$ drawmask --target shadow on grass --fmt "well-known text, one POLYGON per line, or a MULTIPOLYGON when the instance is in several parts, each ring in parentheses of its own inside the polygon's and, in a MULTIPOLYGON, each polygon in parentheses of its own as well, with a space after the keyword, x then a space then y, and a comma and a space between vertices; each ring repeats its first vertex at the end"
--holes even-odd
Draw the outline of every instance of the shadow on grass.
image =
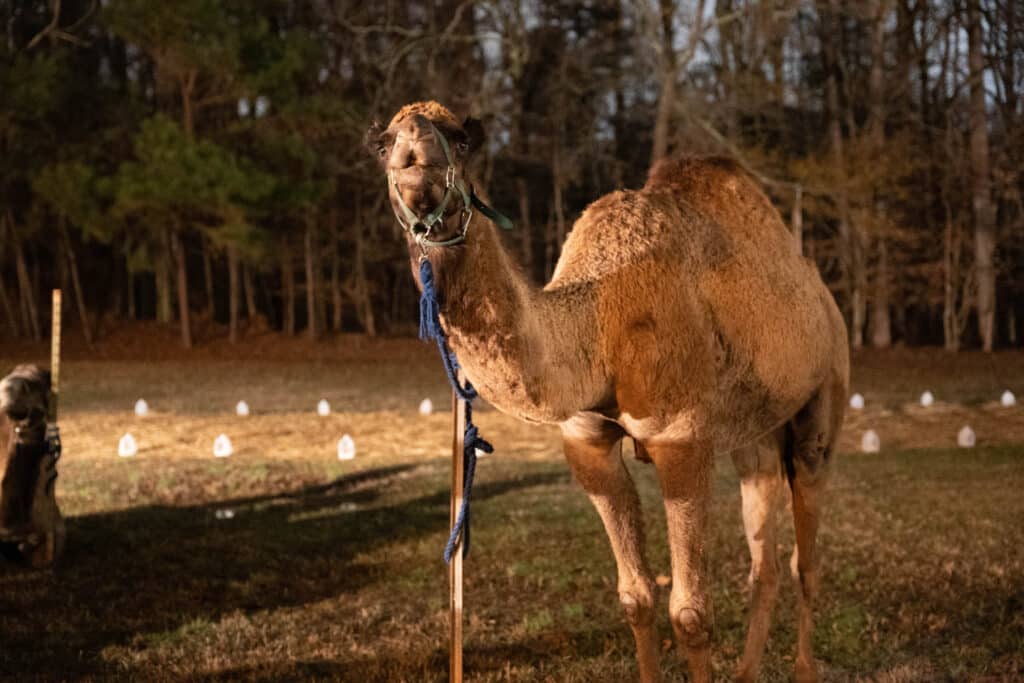
MULTIPOLYGON (((198 620, 213 621, 232 610, 253 611, 301 605, 356 591, 374 582, 387 580, 387 575, 353 559, 375 547, 432 534, 439 536, 438 559, 448 519, 448 491, 438 490, 391 505, 374 507, 384 491, 404 480, 422 492, 428 485, 414 479, 413 465, 382 468, 343 477, 329 483, 275 495, 233 499, 189 507, 147 506, 68 519, 68 546, 58 569, 36 573, 4 565, 0 571, 0 629, 5 645, 0 651, 0 676, 75 678, 83 675, 109 673, 98 653, 106 646, 136 642, 198 620)), ((565 479, 561 474, 538 473, 514 479, 483 483, 474 488, 474 499, 485 499, 517 489, 565 479)))
MULTIPOLYGON (((290 681, 328 680, 333 681, 448 681, 449 655, 447 650, 436 649, 431 651, 409 652, 406 657, 378 656, 350 659, 344 661, 306 660, 284 662, 270 667, 264 662, 254 666, 233 667, 211 672, 192 680, 208 683, 219 681, 247 681, 263 683, 290 681)), ((538 661, 559 657, 571 659, 577 667, 582 662, 607 655, 606 632, 602 630, 582 630, 562 633, 558 643, 553 643, 551 638, 533 637, 514 642, 489 645, 475 644, 464 652, 464 675, 469 678, 534 667, 538 661)))

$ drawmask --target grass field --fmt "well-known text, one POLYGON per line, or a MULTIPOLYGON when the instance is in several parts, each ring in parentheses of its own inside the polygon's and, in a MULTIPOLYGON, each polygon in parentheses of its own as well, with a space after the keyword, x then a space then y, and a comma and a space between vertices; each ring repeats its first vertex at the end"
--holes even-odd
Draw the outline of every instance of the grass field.
MULTIPOLYGON (((441 557, 448 517, 449 398, 442 371, 431 347, 411 341, 345 339, 280 348, 256 343, 239 352, 217 345, 186 358, 112 346, 94 354, 72 348, 63 373, 62 428, 65 452, 57 491, 68 522, 68 547, 60 567, 42 574, 5 565, 0 571, 0 677, 6 680, 251 680, 438 681, 447 679, 447 573, 441 557), (237 452, 228 460, 211 457, 212 440, 221 431, 230 434, 237 452), (339 463, 334 443, 346 431, 357 441, 357 459, 339 463), (130 430, 141 446, 135 459, 117 458, 117 438, 130 430), (154 413, 141 420, 130 412, 138 397, 146 397, 154 413), (427 418, 415 411, 425 396, 441 410, 427 418), (244 397, 255 415, 235 418, 232 406, 244 397), (323 396, 336 412, 322 419, 313 410, 323 396)), ((991 405, 1007 387, 1024 399, 1024 354, 948 356, 936 351, 897 351, 855 358, 854 386, 869 404, 847 421, 822 534, 824 568, 816 646, 825 678, 838 681, 1024 680, 1024 409, 991 405), (855 453, 866 428, 878 430, 884 448, 877 456, 855 453), (955 434, 966 423, 978 432, 979 448, 956 450, 955 434), (940 400, 930 412, 913 405, 926 387, 940 400)), ((474 496, 473 550, 466 563, 466 670, 472 681, 622 681, 636 679, 632 639, 616 604, 614 563, 598 517, 562 462, 556 429, 525 426, 492 410, 481 409, 477 421, 499 452, 480 462, 474 496)), ((724 460, 715 479, 713 552, 717 671, 729 674, 743 646, 748 558, 741 528, 737 479, 724 460)), ((789 680, 795 639, 793 586, 785 581, 766 657, 764 680, 789 680)), ((630 461, 647 512, 650 558, 659 574, 669 574, 666 536, 653 468, 630 461)), ((41 349, 0 349, 0 368, 45 355, 41 349)), ((669 680, 683 680, 684 668, 674 649, 662 659, 669 680)), ((667 588, 662 588, 659 627, 668 650, 667 588)), ((793 547, 787 523, 783 552, 793 547)))

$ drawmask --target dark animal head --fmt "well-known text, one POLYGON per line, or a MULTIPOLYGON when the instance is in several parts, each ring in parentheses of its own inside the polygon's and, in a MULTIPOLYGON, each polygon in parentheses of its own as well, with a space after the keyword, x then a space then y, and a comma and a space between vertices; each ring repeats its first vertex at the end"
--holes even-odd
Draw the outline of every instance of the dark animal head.
POLYGON ((33 365, 20 365, 0 381, 0 446, 3 450, 3 477, 0 486, 0 543, 4 543, 6 554, 13 552, 34 566, 45 566, 56 558, 55 538, 58 532, 63 539, 63 523, 53 495, 56 471, 46 437, 46 425, 50 396, 50 372, 33 365))

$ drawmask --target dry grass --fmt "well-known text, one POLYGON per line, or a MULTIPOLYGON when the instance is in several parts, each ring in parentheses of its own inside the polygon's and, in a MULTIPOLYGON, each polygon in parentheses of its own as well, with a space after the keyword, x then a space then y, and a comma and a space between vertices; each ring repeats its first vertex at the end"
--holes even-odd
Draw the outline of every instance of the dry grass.
MULTIPOLYGON (((425 681, 446 679, 446 571, 440 557, 447 526, 449 424, 444 376, 430 347, 411 342, 348 339, 277 352, 269 340, 241 356, 212 345, 190 361, 161 348, 145 361, 139 348, 104 351, 99 362, 73 350, 65 370, 62 428, 66 448, 58 488, 70 531, 67 555, 58 570, 39 574, 5 566, 0 573, 0 675, 6 679, 267 680, 425 681), (334 456, 336 439, 346 431, 357 440, 358 458, 340 463, 334 456), (237 453, 225 461, 211 457, 212 439, 223 430, 233 438, 237 453), (133 459, 116 458, 117 439, 127 430, 137 437, 142 451, 133 459), (134 418, 130 406, 143 395, 155 411, 148 419, 134 418), (238 398, 247 399, 256 414, 246 420, 231 413, 238 398), (440 412, 427 418, 415 414, 423 397, 430 397, 440 412), (312 410, 323 395, 337 412, 321 419, 312 410)), ((1023 680, 1024 650, 1024 408, 997 409, 987 405, 1006 387, 1024 398, 1024 354, 999 354, 993 367, 985 356, 902 351, 856 359, 855 386, 869 400, 867 409, 848 420, 822 541, 826 560, 817 649, 828 681, 1023 680), (884 451, 872 456, 853 454, 863 428, 880 432, 884 451), (964 422, 978 431, 980 447, 970 452, 951 448, 964 422), (925 387, 951 405, 923 413, 910 406, 925 387)), ((499 453, 481 462, 475 494, 474 549, 466 565, 468 678, 477 681, 617 681, 635 678, 632 639, 616 607, 614 565, 599 520, 561 462, 556 430, 526 426, 494 411, 480 411, 478 422, 499 453)), ((735 476, 723 462, 715 482, 714 559, 718 670, 728 672, 743 646, 746 560, 735 476)), ((794 643, 793 587, 784 585, 766 660, 765 680, 788 680, 794 643)), ((649 517, 650 556, 659 573, 667 573, 668 553, 653 469, 631 462, 649 517)), ((664 660, 669 679, 683 678, 681 661, 671 652, 664 660)), ((18 349, 20 360, 35 355, 35 349, 18 349)), ((666 609, 660 631, 669 638, 666 609)))

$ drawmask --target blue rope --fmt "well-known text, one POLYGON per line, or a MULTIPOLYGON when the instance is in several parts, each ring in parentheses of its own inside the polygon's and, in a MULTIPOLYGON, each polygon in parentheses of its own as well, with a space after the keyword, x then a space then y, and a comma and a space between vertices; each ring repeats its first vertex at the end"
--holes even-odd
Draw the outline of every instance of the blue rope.
POLYGON ((439 317, 439 302, 432 267, 428 259, 422 258, 420 265, 420 278, 422 289, 420 304, 420 338, 426 340, 435 339, 449 380, 458 397, 466 403, 466 422, 463 453, 464 479, 462 503, 444 550, 444 561, 449 564, 461 537, 463 558, 468 554, 470 543, 470 498, 477 460, 477 450, 487 453, 493 453, 493 446, 479 435, 479 431, 472 421, 472 402, 478 394, 468 379, 464 386, 458 382, 457 372, 459 368, 456 356, 449 348, 439 317))
POLYGON ((422 340, 436 340, 446 373, 451 384, 460 399, 469 402, 476 398, 478 394, 469 381, 463 386, 458 382, 457 373, 459 367, 455 354, 447 347, 447 340, 439 318, 439 302, 432 267, 428 259, 422 258, 420 265, 420 276, 422 291, 420 302, 420 322, 419 335, 422 340))

